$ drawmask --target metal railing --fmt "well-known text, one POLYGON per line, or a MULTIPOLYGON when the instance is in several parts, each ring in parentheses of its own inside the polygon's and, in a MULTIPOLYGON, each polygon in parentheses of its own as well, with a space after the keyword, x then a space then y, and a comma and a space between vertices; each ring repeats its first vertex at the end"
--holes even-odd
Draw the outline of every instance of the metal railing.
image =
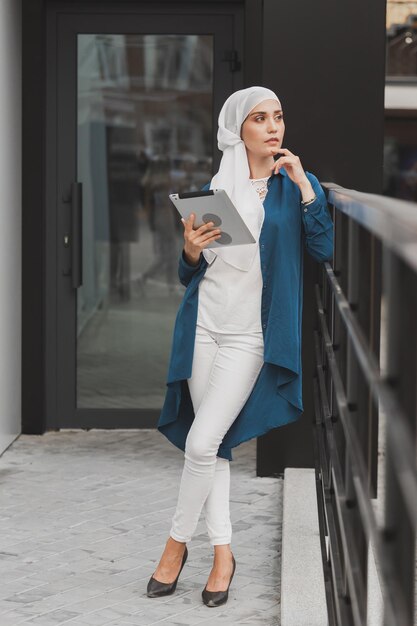
POLYGON ((314 438, 319 519, 329 624, 338 626, 375 624, 379 606, 382 626, 412 626, 417 624, 415 599, 417 496, 416 445, 417 385, 417 204, 343 188, 331 183, 323 183, 334 224, 334 258, 320 266, 318 281, 315 286, 317 321, 314 336, 316 367, 314 382, 315 421, 314 438), (372 571, 377 583, 378 594, 371 583, 372 571))

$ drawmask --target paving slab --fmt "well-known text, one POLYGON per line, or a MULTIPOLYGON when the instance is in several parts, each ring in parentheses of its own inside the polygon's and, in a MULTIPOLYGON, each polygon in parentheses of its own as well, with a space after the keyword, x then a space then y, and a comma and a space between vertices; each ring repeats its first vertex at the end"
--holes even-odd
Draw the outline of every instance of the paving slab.
POLYGON ((233 529, 232 546, 237 565, 227 605, 211 609, 202 603, 201 593, 211 569, 213 549, 209 542, 203 512, 192 541, 188 544, 189 558, 179 580, 176 593, 166 598, 147 598, 146 585, 156 566, 166 542, 175 508, 184 455, 154 429, 116 430, 95 429, 88 431, 67 429, 38 435, 22 435, 0 456, 0 581, 0 626, 34 625, 51 626, 66 624, 73 626, 146 626, 156 624, 175 626, 251 624, 249 625, 280 626, 281 545, 283 478, 256 477, 256 439, 234 448, 234 459, 231 464, 231 513, 233 529))

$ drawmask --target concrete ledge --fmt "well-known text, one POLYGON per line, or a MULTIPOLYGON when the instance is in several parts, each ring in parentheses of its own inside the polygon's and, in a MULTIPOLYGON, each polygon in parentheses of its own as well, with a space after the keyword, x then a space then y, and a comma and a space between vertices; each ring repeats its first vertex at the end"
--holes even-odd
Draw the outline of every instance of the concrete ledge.
POLYGON ((318 520, 317 501, 315 479, 315 470, 310 468, 286 468, 284 474, 284 485, 282 539, 281 584, 281 626, 328 626, 328 622, 318 520))

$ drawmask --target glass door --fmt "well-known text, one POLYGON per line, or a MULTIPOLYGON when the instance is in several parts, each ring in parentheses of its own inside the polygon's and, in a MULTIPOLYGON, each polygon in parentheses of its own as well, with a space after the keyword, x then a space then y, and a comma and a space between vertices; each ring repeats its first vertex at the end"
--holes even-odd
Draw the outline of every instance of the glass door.
POLYGON ((83 206, 82 252, 83 260, 83 282, 77 290, 77 408, 135 408, 158 409, 162 403, 164 391, 164 370, 166 366, 172 319, 183 290, 178 281, 176 268, 183 241, 182 224, 167 194, 180 189, 199 188, 210 179, 212 166, 213 35, 79 34, 77 38, 78 50, 77 117, 77 181, 82 184, 83 206))
POLYGON ((234 34, 234 16, 184 15, 182 20, 169 15, 69 15, 59 16, 57 44, 57 239, 58 243, 57 376, 57 427, 148 427, 155 424, 164 399, 167 368, 175 315, 184 290, 177 278, 177 266, 183 243, 183 225, 168 197, 169 192, 200 189, 212 177, 216 121, 221 104, 240 80, 226 60, 234 34))

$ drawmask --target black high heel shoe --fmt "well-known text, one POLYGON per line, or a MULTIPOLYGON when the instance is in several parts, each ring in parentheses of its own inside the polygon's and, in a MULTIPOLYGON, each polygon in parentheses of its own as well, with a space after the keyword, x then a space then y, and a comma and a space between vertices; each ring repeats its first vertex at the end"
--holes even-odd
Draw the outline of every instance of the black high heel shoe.
POLYGON ((204 604, 209 607, 216 607, 226 603, 228 599, 228 594, 230 585, 232 581, 236 566, 236 562, 232 554, 233 565, 233 569, 227 589, 224 591, 206 591, 207 584, 202 592, 202 596, 204 604))
POLYGON ((149 581, 147 587, 147 597, 158 597, 172 594, 176 589, 177 583, 180 575, 188 556, 188 551, 186 546, 184 553, 180 570, 175 580, 171 583, 164 583, 157 580, 152 576, 149 581))

